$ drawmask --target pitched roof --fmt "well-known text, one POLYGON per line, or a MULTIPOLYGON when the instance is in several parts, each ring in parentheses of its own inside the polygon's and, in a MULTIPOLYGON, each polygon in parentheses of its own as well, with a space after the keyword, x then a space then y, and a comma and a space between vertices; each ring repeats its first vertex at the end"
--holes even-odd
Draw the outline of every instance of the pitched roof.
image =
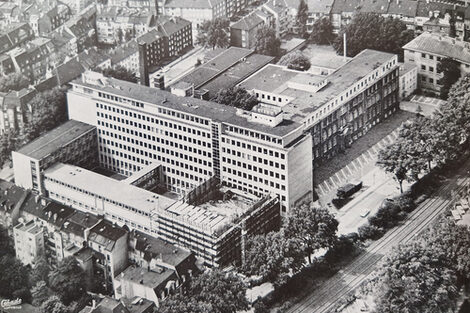
POLYGON ((29 192, 26 190, 2 179, 0 179, 0 211, 4 211, 9 212, 14 209, 17 204, 21 205, 20 201, 28 196, 29 192))
POLYGON ((196 9, 210 9, 220 2, 222 2, 222 0, 167 0, 164 7, 175 8, 196 9))
POLYGON ((177 277, 174 271, 166 269, 161 268, 159 272, 149 270, 145 268, 138 267, 131 265, 122 272, 121 276, 117 276, 115 279, 122 281, 128 281, 139 284, 143 285, 157 291, 165 287, 169 280, 177 280, 177 277))
POLYGON ((462 14, 465 10, 466 9, 459 6, 455 6, 455 10, 453 4, 441 2, 428 1, 419 1, 418 3, 416 16, 423 17, 429 17, 431 12, 439 11, 441 18, 446 13, 454 11, 460 12, 461 10, 462 14))
POLYGON ((389 5, 387 13, 390 14, 394 15, 398 15, 408 17, 415 17, 417 14, 418 5, 418 1, 412 0, 399 0, 397 1, 391 1, 389 5))
POLYGON ((307 0, 308 10, 310 12, 328 14, 330 13, 333 5, 334 0, 307 0))
POLYGON ((446 36, 437 34, 427 33, 423 33, 404 46, 403 49, 428 53, 444 57, 448 57, 466 64, 470 64, 470 47, 468 43, 446 36))
POLYGON ((122 227, 116 226, 105 220, 103 220, 100 222, 91 229, 89 235, 87 239, 98 244, 104 247, 108 252, 113 250, 117 240, 118 240, 124 236, 128 233, 122 227))
POLYGON ((161 31, 164 35, 169 36, 171 36, 191 24, 191 22, 182 18, 173 16, 172 17, 160 16, 157 20, 156 22, 158 26, 159 31, 161 31))
POLYGON ((249 31, 253 29, 264 22, 264 20, 255 13, 257 12, 253 12, 246 16, 245 16, 241 19, 230 26, 231 28, 249 31))
POLYGON ((108 51, 108 55, 110 56, 111 60, 111 62, 113 65, 118 63, 124 60, 132 55, 136 53, 138 53, 138 45, 135 39, 130 41, 125 43, 112 50, 108 51))

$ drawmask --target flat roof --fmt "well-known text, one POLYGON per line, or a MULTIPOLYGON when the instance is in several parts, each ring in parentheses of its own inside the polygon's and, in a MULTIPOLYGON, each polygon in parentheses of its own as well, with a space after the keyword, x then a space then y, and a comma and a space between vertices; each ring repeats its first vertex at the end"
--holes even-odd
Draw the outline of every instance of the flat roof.
POLYGON ((57 162, 45 171, 44 176, 53 179, 63 182, 80 189, 93 193, 122 204, 150 213, 158 207, 164 209, 172 205, 175 201, 165 197, 134 186, 76 166, 57 162))
POLYGON ((99 83, 84 82, 83 77, 72 82, 71 84, 79 85, 120 96, 133 99, 177 111, 184 112, 197 116, 227 124, 237 126, 273 136, 282 137, 301 127, 301 124, 292 120, 285 120, 278 125, 273 127, 254 122, 248 121, 246 117, 238 115, 236 108, 214 102, 188 97, 179 97, 167 91, 162 90, 111 78, 105 77, 97 73, 92 73, 99 76, 99 83))
POLYGON ((340 94, 355 83, 366 76, 380 65, 391 59, 395 55, 388 53, 366 49, 342 66, 328 76, 321 76, 306 72, 295 71, 276 65, 269 64, 257 73, 245 80, 239 85, 249 90, 258 90, 270 92, 293 98, 291 102, 282 107, 283 111, 291 114, 291 119, 295 120, 299 122, 306 116, 314 112, 321 106, 340 94), (291 82, 304 83, 305 86, 310 82, 316 82, 327 79, 327 84, 316 92, 312 92, 294 88, 288 84, 291 82))
POLYGON ((193 84, 197 88, 206 83, 213 78, 218 75, 232 66, 237 62, 246 57, 254 52, 253 50, 243 48, 235 47, 231 47, 221 52, 218 56, 199 66, 189 73, 178 80, 182 81, 193 84))
POLYGON ((94 129, 96 127, 85 123, 73 120, 70 120, 46 133, 18 150, 17 152, 28 156, 32 158, 40 160, 68 144, 84 134, 94 129))
POLYGON ((218 76, 206 83, 201 85, 199 89, 205 89, 209 91, 209 97, 214 97, 219 90, 229 88, 234 86, 242 80, 255 72, 264 66, 272 61, 274 57, 257 54, 253 54, 248 56, 247 56, 245 60, 241 61, 230 67, 223 72, 218 76))

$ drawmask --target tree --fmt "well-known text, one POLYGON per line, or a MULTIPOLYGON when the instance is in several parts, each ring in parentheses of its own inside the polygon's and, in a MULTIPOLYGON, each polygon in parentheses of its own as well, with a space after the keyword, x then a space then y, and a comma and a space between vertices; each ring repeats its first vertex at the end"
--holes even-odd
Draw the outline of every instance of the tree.
POLYGON ((446 100, 447 100, 449 93, 450 88, 458 81, 461 76, 460 67, 458 62, 450 58, 444 58, 437 64, 437 71, 443 73, 443 77, 440 79, 440 83, 442 86, 440 92, 440 98, 446 100))
POLYGON ((290 70, 291 69, 302 71, 306 71, 310 68, 311 64, 309 59, 300 51, 299 50, 295 50, 295 51, 289 53, 283 56, 278 63, 278 64, 287 66, 290 70))
POLYGON ((265 25, 257 29, 256 37, 256 43, 255 48, 258 53, 275 57, 280 55, 280 48, 281 42, 279 38, 277 38, 275 30, 271 27, 265 25))
POLYGON ((67 120, 66 97, 66 89, 64 88, 56 87, 56 88, 42 92, 36 95, 28 104, 31 108, 31 116, 26 126, 25 132, 27 141, 34 139, 43 133, 53 129, 67 120))
POLYGON ((374 13, 359 13, 354 16, 351 23, 342 28, 333 45, 338 54, 343 54, 343 34, 346 34, 347 40, 347 55, 353 57, 365 49, 371 49, 398 54, 400 60, 403 60, 403 53, 402 46, 411 41, 414 37, 414 32, 407 29, 406 24, 402 21, 396 18, 387 17, 386 18, 374 13))
POLYGON ((195 279, 191 284, 189 295, 198 302, 210 303, 212 306, 212 312, 229 313, 234 313, 241 310, 248 310, 248 303, 246 297, 246 287, 239 277, 234 274, 225 272, 220 270, 213 270, 210 272, 202 274, 195 279))
POLYGON ((286 238, 298 238, 303 244, 305 252, 308 257, 309 263, 311 263, 311 254, 315 251, 322 248, 329 248, 333 246, 337 239, 336 234, 338 226, 338 222, 334 217, 327 209, 319 208, 311 208, 305 205, 293 209, 288 217, 285 229, 286 238))
POLYGON ((115 34, 115 41, 119 43, 122 43, 123 42, 124 34, 121 28, 117 28, 115 34))
POLYGON ((33 286, 42 281, 47 282, 48 280, 49 275, 50 271, 50 266, 45 256, 41 255, 35 260, 35 264, 32 270, 31 269, 30 280, 32 286, 33 286))
POLYGON ((296 23, 297 31, 298 33, 302 38, 307 37, 308 33, 307 32, 308 9, 308 6, 305 0, 300 0, 299 5, 297 10, 296 23))
POLYGON ((223 89, 218 92, 214 100, 215 102, 242 109, 247 110, 251 110, 254 106, 258 104, 258 100, 255 96, 248 92, 244 88, 235 86, 230 88, 223 89))
POLYGON ((32 304, 34 306, 40 306, 50 297, 51 293, 45 281, 40 281, 33 285, 33 286, 31 290, 32 304))
MULTIPOLYGON (((17 259, 11 255, 7 254, 0 258, 0 296, 7 298, 12 298, 29 290, 29 272, 27 268, 17 259)), ((26 294, 26 297, 29 298, 29 295, 26 294)), ((23 298, 24 302, 28 300, 23 298)))
POLYGON ((102 72, 104 76, 108 77, 112 77, 116 79, 123 80, 134 83, 137 83, 138 79, 137 80, 136 74, 124 67, 119 65, 112 68, 104 68, 102 72))
POLYGON ((85 274, 73 257, 67 257, 61 261, 55 269, 50 272, 49 283, 50 289, 56 293, 64 304, 67 305, 76 300, 80 299, 85 294, 86 280, 85 274))
POLYGON ((312 27, 312 31, 309 38, 311 42, 316 44, 323 45, 331 45, 335 38, 333 31, 333 25, 328 17, 323 17, 318 19, 314 23, 312 27))
POLYGON ((39 313, 70 313, 70 312, 66 305, 64 305, 61 301, 59 297, 55 296, 50 296, 47 300, 43 302, 39 309, 39 313))
MULTIPOLYGON (((8 235, 8 230, 1 225, 0 226, 0 257, 2 257, 5 255, 13 255, 14 251, 12 246, 10 242, 10 238, 8 235)), ((1 152, 0 155, 4 155, 1 152)))
POLYGON ((20 73, 14 72, 7 75, 0 77, 0 92, 18 91, 29 86, 30 82, 27 77, 20 73))
POLYGON ((225 18, 217 18, 214 20, 208 20, 202 23, 200 28, 197 33, 196 42, 200 45, 214 49, 217 47, 222 48, 226 48, 229 44, 229 37, 230 29, 229 31, 230 21, 225 18))
POLYGON ((245 275, 259 275, 278 286, 284 284, 287 280, 291 271, 295 273, 303 267, 304 259, 304 251, 302 247, 302 242, 297 238, 285 238, 283 231, 279 232, 271 232, 265 235, 259 235, 247 238, 245 250, 245 259, 240 269, 245 275))

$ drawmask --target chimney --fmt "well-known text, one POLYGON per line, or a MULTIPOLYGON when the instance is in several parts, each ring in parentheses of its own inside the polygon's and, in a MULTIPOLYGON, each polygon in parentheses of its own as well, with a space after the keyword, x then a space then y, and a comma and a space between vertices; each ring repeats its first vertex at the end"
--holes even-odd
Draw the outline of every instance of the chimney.
POLYGON ((147 47, 145 43, 138 43, 139 55, 139 64, 140 84, 142 85, 149 86, 149 75, 147 57, 147 47))

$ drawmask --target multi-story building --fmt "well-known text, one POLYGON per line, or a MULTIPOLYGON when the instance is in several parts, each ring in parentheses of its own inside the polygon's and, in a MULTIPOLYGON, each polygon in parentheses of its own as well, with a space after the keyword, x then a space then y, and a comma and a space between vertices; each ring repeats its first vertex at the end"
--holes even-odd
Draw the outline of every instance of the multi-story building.
POLYGON ((57 52, 72 57, 85 50, 94 47, 96 43, 96 33, 94 24, 89 19, 87 14, 85 13, 73 17, 48 35, 51 39, 57 52))
POLYGON ((29 265, 34 266, 36 258, 40 255, 44 253, 44 240, 43 229, 37 225, 34 221, 29 221, 31 222, 25 223, 21 222, 13 228, 15 247, 15 254, 18 259, 25 265, 29 265))
POLYGON ((193 98, 175 96, 168 92, 105 77, 96 73, 82 74, 82 80, 74 81, 68 95, 68 108, 70 117, 98 127, 100 163, 104 167, 128 176, 150 163, 157 162, 161 163, 165 179, 165 188, 180 194, 190 191, 206 180, 214 176, 238 189, 260 195, 267 193, 275 193, 280 197, 284 211, 312 191, 311 162, 300 164, 293 160, 311 159, 311 139, 303 133, 303 124, 285 118, 282 114, 274 114, 262 109, 255 112, 248 112, 223 105, 193 98), (303 182, 302 186, 297 185, 298 180, 303 182))
POLYGON ((71 12, 68 6, 62 3, 57 3, 55 0, 51 3, 35 3, 22 7, 21 14, 21 19, 26 22, 31 26, 34 31, 36 36, 42 36, 47 34, 65 23, 71 16, 71 12))
POLYGON ((412 94, 417 90, 418 86, 418 69, 416 65, 411 63, 400 64, 399 93, 400 99, 404 99, 412 94))
MULTIPOLYGON (((308 33, 312 32, 315 21, 322 18, 330 18, 330 15, 332 8, 334 0, 309 0, 306 1, 308 8, 307 31, 308 33)), ((297 13, 297 10, 294 12, 297 13)), ((298 3, 297 6, 298 9, 298 3)))
POLYGON ((235 23, 230 26, 230 34, 231 46, 246 48, 251 48, 255 47, 256 43, 256 34, 259 28, 265 25, 272 25, 272 14, 264 12, 260 10, 255 10, 235 23))
POLYGON ((112 44, 126 42, 133 38, 139 37, 150 31, 155 25, 156 18, 155 14, 147 10, 132 9, 124 7, 107 7, 97 12, 96 22, 97 38, 98 42, 112 44))
POLYGON ((261 10, 273 16, 274 24, 274 28, 278 37, 282 37, 290 31, 291 31, 293 26, 291 11, 298 9, 289 7, 288 3, 284 0, 270 0, 261 6, 261 10))
POLYGON ((165 52, 165 56, 172 57, 176 56, 180 54, 189 47, 192 47, 193 43, 192 38, 192 26, 191 22, 182 18, 178 17, 166 17, 162 16, 157 19, 157 28, 163 35, 165 52))
POLYGON ((445 58, 449 58, 457 61, 460 65, 461 74, 465 74, 470 72, 470 47, 469 43, 447 36, 437 34, 423 33, 407 44, 403 47, 404 51, 404 60, 405 64, 410 63, 418 67, 418 84, 421 89, 439 94, 441 87, 440 80, 443 76, 442 72, 438 71, 438 65, 441 60, 445 58))
POLYGON ((330 158, 367 132, 370 128, 394 113, 398 107, 398 61, 396 55, 372 50, 364 50, 355 57, 327 76, 322 76, 288 69, 282 66, 270 64, 238 85, 253 93, 264 105, 276 108, 300 123, 312 134, 313 158, 316 162, 330 158))
POLYGON ((34 32, 30 25, 26 23, 13 23, 1 31, 0 36, 0 53, 4 53, 14 48, 22 45, 30 41, 34 38, 34 32))
POLYGON ((15 184, 26 189, 33 189, 42 192, 41 177, 45 169, 56 162, 61 161, 91 168, 96 165, 96 155, 97 139, 96 128, 91 125, 71 120, 58 127, 28 144, 17 151, 12 152, 13 167, 15 175, 15 184))
POLYGON ((19 6, 14 3, 10 2, 0 2, 0 28, 5 29, 9 24, 20 21, 20 10, 19 6))
POLYGON ((29 193, 25 190, 21 188, 14 185, 13 183, 2 180, 0 180, 0 225, 8 231, 9 236, 13 237, 13 227, 17 225, 20 214, 20 208, 28 196, 29 193))
POLYGON ((30 88, 24 88, 18 91, 11 91, 7 93, 0 93, 0 134, 3 134, 11 130, 23 130, 29 112, 27 104, 37 93, 36 89, 30 88))

